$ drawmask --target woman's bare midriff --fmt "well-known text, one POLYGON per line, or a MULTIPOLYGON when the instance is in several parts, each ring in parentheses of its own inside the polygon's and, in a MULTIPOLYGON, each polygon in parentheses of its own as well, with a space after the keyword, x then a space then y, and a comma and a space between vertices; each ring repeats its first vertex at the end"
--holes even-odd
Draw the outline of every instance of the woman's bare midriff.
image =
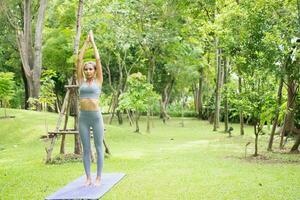
POLYGON ((99 110, 99 106, 98 103, 99 103, 98 99, 82 98, 84 99, 80 99, 80 110, 93 111, 95 111, 99 110))

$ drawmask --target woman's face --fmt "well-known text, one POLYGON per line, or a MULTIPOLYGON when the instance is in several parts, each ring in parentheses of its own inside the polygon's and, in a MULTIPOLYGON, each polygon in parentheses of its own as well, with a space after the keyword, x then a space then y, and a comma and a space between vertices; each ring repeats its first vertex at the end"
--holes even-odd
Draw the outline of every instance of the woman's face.
POLYGON ((86 64, 84 68, 84 73, 87 79, 93 78, 95 74, 95 70, 93 65, 91 64, 86 64))

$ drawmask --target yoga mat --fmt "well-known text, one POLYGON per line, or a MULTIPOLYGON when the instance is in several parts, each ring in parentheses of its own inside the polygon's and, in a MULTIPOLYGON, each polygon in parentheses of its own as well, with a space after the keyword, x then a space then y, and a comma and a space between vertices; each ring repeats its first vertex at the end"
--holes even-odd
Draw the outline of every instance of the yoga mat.
MULTIPOLYGON (((100 186, 94 186, 96 185, 89 186, 85 186, 83 185, 85 181, 85 175, 78 178, 56 192, 45 198, 45 200, 63 200, 67 199, 71 200, 84 199, 92 199, 92 200, 96 199, 96 200, 100 198, 107 192, 126 175, 123 173, 103 173, 101 178, 101 182, 100 186)), ((92 178, 93 183, 94 182, 96 177, 96 173, 91 173, 92 178)))

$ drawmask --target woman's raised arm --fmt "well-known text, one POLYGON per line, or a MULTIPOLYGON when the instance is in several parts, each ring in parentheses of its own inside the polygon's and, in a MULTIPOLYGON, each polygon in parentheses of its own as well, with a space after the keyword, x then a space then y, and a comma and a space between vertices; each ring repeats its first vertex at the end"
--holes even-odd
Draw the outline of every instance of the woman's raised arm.
POLYGON ((87 38, 84 43, 82 48, 81 49, 77 59, 77 75, 78 83, 81 84, 83 80, 83 69, 82 71, 83 64, 83 60, 84 54, 89 42, 90 42, 90 38, 88 34, 87 38))
POLYGON ((101 61, 98 50, 95 43, 93 33, 91 30, 89 33, 91 43, 92 43, 94 51, 94 53, 96 61, 96 75, 97 79, 101 86, 102 86, 103 78, 102 68, 101 61))

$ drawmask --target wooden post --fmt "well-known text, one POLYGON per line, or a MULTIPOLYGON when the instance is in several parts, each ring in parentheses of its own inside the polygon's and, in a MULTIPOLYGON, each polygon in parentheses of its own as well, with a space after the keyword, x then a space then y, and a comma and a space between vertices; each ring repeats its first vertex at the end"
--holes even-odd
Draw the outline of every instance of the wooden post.
MULTIPOLYGON (((65 110, 67 105, 68 99, 69 101, 70 90, 68 90, 65 96, 62 108, 61 107, 61 112, 60 112, 58 120, 56 126, 55 131, 58 132, 61 124, 62 118, 65 114, 65 110)), ((50 148, 46 148, 47 155, 46 162, 46 163, 51 162, 51 156, 55 143, 57 135, 55 135, 55 136, 51 138, 50 148)))

